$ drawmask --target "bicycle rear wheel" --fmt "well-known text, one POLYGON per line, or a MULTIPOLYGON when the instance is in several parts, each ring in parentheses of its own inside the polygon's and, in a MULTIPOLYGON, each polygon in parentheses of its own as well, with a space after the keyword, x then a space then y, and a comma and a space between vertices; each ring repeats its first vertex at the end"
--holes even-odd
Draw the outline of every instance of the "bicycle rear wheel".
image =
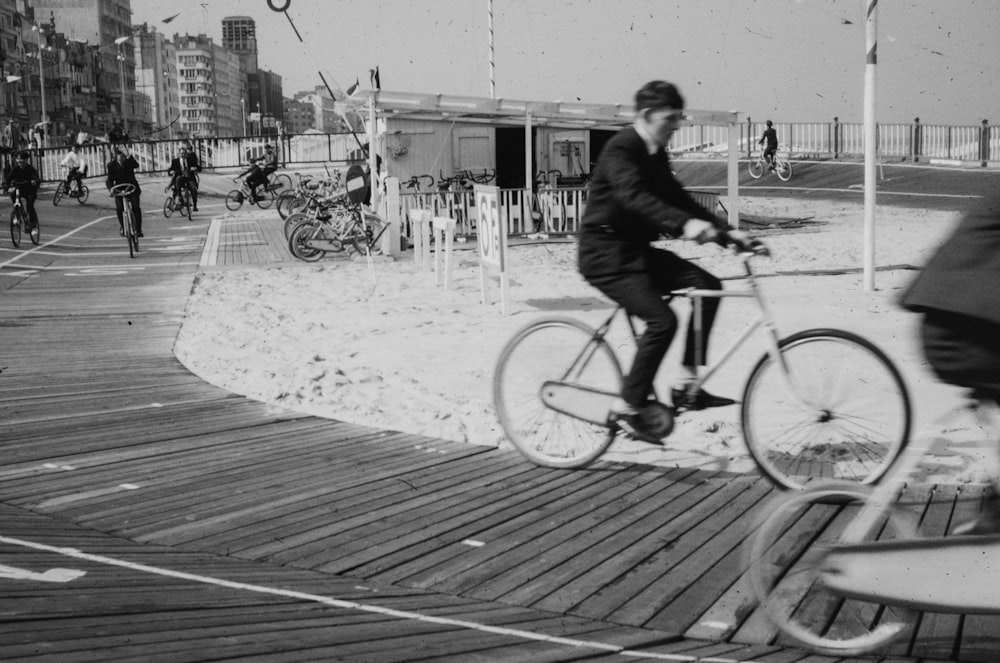
POLYGON ((324 256, 326 252, 322 250, 313 248, 307 245, 307 241, 316 237, 320 228, 311 223, 302 223, 293 230, 289 239, 289 249, 291 254, 298 259, 309 262, 314 262, 319 260, 324 256))
POLYGON ((753 179, 759 179, 762 175, 764 171, 764 165, 762 159, 751 160, 748 164, 748 171, 750 175, 753 179))
POLYGON ((12 211, 10 217, 10 234, 13 246, 16 248, 20 246, 20 244, 24 222, 23 214, 19 208, 15 207, 12 211))
POLYGON ((601 456, 613 442, 616 432, 606 425, 591 423, 548 407, 543 400, 542 389, 548 383, 562 383, 594 392, 620 393, 623 377, 621 367, 611 347, 587 325, 570 317, 556 316, 535 321, 518 331, 505 346, 497 361, 493 382, 493 399, 499 421, 507 437, 523 456, 537 465, 561 468, 583 467, 601 456))
POLYGON ((741 421, 746 445, 762 472, 779 486, 798 490, 816 478, 837 478, 864 484, 873 483, 885 473, 908 442, 911 424, 911 407, 907 390, 899 372, 886 355, 869 341, 852 333, 833 329, 817 329, 800 332, 778 342, 782 359, 779 363, 766 353, 751 372, 743 394, 741 421))
POLYGON ((292 190, 292 181, 289 175, 283 173, 278 175, 277 175, 272 179, 271 188, 278 194, 283 192, 292 190))
POLYGON ((276 196, 274 191, 264 187, 260 187, 256 201, 256 205, 261 209, 268 209, 273 203, 276 196))
POLYGON ((80 184, 80 188, 79 195, 77 199, 78 204, 82 205, 86 203, 89 197, 89 188, 85 185, 80 184))
POLYGON ((792 171, 790 162, 780 159, 776 159, 775 164, 775 173, 781 181, 789 181, 792 175, 792 171))
POLYGON ((381 241, 386 225, 383 219, 375 214, 364 212, 364 225, 356 222, 351 229, 350 241, 357 252, 363 254, 369 252, 373 255, 381 255, 381 241))
MULTIPOLYGON (((835 656, 854 656, 882 648, 904 633, 913 621, 914 611, 880 604, 877 600, 846 599, 835 594, 822 583, 820 576, 826 555, 868 499, 870 489, 848 482, 824 481, 793 495, 782 494, 763 505, 762 518, 751 530, 752 534, 747 540, 748 572, 752 587, 767 617, 792 643, 779 636, 775 644, 804 645, 817 652, 835 656)), ((892 508, 875 523, 871 533, 858 543, 910 538, 915 533, 907 520, 892 508)))

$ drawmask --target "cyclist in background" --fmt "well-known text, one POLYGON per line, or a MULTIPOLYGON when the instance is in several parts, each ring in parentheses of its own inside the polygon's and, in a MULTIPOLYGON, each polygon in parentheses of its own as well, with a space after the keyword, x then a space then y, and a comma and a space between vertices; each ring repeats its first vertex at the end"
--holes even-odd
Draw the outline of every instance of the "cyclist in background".
POLYGON ((758 143, 760 146, 766 143, 763 156, 769 166, 769 170, 774 171, 774 155, 778 147, 778 140, 776 131, 771 120, 767 120, 765 129, 758 143))
POLYGON ((17 155, 16 160, 6 176, 6 186, 12 202, 16 202, 16 194, 18 189, 27 209, 28 221, 31 227, 30 232, 33 237, 38 237, 38 218, 35 206, 40 179, 35 167, 29 163, 29 152, 20 150, 17 155))
POLYGON ((250 163, 248 168, 236 177, 237 180, 246 176, 245 181, 249 189, 250 195, 249 200, 251 204, 255 204, 257 200, 257 195, 256 193, 257 187, 265 183, 263 172, 256 158, 251 158, 250 163))
MULTIPOLYGON (((921 336, 924 353, 935 374, 944 382, 976 390, 978 396, 1000 403, 1000 297, 995 290, 1000 277, 1000 192, 994 192, 965 215, 953 233, 938 249, 921 272, 910 285, 900 300, 903 307, 923 314, 921 336)), ((981 534, 1000 533, 1000 477, 993 477, 993 483, 987 494, 982 514, 977 520, 961 524, 952 531, 956 534, 981 534)))
POLYGON ((85 175, 86 169, 79 155, 79 149, 76 145, 72 145, 69 151, 60 163, 60 166, 67 169, 65 181, 67 194, 72 197, 78 197, 82 188, 82 179, 85 175), (76 183, 75 190, 70 184, 75 181, 76 183))
MULTIPOLYGON (((107 172, 106 186, 109 191, 116 185, 126 183, 134 185, 135 190, 129 197, 129 203, 133 213, 135 230, 139 237, 143 237, 141 207, 140 203, 141 191, 135 173, 139 166, 137 162, 126 147, 118 147, 115 151, 115 157, 108 163, 107 172)), ((119 222, 120 234, 124 236, 123 214, 124 210, 124 199, 120 196, 115 196, 117 218, 119 222)))
POLYGON ((265 154, 263 157, 263 162, 261 165, 263 180, 263 184, 269 184, 269 176, 278 169, 278 159, 273 147, 271 144, 265 144, 265 154))
POLYGON ((182 145, 178 152, 178 156, 173 159, 167 172, 172 175, 171 186, 175 202, 178 200, 180 187, 185 186, 191 194, 193 212, 197 211, 198 189, 195 174, 201 170, 197 157, 190 152, 186 147, 182 145))

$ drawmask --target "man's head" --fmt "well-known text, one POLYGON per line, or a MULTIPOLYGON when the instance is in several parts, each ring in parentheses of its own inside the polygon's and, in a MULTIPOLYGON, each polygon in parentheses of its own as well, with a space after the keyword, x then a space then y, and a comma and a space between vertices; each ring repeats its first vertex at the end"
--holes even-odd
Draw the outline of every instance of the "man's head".
POLYGON ((117 161, 121 162, 125 160, 126 155, 123 149, 116 149, 115 152, 115 156, 117 160, 117 161))
POLYGON ((265 150, 268 154, 269 153, 273 152, 273 146, 269 144, 266 144, 265 146, 265 150))
POLYGON ((17 153, 17 161, 23 163, 28 161, 30 156, 27 151, 21 151, 17 153))
POLYGON ((772 127, 773 124, 771 120, 767 120, 766 122, 766 126, 769 128, 772 127))
POLYGON ((180 157, 182 157, 186 156, 188 151, 186 147, 182 145, 182 146, 179 147, 178 153, 180 157))
POLYGON ((635 106, 637 121, 642 122, 645 128, 649 133, 660 145, 665 147, 669 142, 680 121, 683 117, 684 100, 675 85, 661 80, 654 80, 646 84, 638 90, 635 96, 635 106))
POLYGON ((78 146, 74 144, 70 148, 72 152, 77 153, 78 151, 78 146))

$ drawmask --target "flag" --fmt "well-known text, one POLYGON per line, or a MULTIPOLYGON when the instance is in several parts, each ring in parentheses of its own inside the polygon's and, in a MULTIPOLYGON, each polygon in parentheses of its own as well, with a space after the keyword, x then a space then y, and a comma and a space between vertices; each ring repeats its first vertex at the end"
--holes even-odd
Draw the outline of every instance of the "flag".
POLYGON ((177 17, 179 16, 179 12, 167 18, 163 19, 162 20, 163 23, 169 23, 177 17))
POLYGON ((371 88, 375 90, 380 90, 381 86, 380 85, 379 68, 377 65, 375 68, 370 70, 370 76, 371 88))
POLYGON ((356 77, 356 80, 354 84, 350 85, 346 91, 346 96, 352 96, 359 86, 359 81, 356 77))

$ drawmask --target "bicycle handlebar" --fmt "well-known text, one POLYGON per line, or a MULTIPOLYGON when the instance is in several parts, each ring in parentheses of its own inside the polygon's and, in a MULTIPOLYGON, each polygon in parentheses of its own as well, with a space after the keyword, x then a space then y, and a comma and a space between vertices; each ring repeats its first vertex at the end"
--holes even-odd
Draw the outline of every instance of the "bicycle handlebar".
POLYGON ((109 194, 114 197, 126 197, 131 195, 136 192, 137 187, 133 184, 125 182, 115 185, 109 189, 109 194))

